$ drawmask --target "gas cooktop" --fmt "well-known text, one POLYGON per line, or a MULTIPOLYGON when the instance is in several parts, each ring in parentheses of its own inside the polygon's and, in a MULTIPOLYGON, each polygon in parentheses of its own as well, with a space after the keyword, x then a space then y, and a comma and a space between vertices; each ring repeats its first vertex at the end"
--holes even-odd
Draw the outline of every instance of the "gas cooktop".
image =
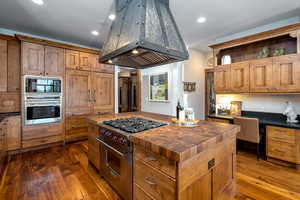
POLYGON ((132 117, 130 118, 122 118, 114 120, 104 121, 103 124, 104 124, 131 134, 134 133, 136 133, 148 130, 155 128, 161 127, 169 124, 161 122, 145 119, 137 117, 132 117))

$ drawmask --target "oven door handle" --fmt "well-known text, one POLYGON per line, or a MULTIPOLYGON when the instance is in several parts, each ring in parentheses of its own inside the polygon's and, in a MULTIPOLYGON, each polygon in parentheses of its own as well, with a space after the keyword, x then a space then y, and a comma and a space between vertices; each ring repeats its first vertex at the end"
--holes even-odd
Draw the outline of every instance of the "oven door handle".
POLYGON ((106 147, 112 150, 118 154, 123 157, 125 157, 125 154, 124 154, 112 147, 108 145, 100 139, 98 138, 95 139, 106 147))

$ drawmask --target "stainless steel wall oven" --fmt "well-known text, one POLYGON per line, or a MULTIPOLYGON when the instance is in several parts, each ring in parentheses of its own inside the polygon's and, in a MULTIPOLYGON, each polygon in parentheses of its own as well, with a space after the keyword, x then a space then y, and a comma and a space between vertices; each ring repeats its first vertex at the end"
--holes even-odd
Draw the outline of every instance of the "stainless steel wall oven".
POLYGON ((31 76, 25 76, 24 79, 24 121, 25 125, 31 125, 53 123, 58 122, 62 120, 62 88, 61 90, 62 81, 60 78, 56 78, 31 76))

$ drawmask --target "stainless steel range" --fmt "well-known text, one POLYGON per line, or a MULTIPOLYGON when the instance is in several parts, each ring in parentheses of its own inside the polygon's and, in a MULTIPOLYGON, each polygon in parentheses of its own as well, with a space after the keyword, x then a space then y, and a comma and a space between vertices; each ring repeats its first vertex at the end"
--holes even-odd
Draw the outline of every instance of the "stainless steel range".
POLYGON ((131 135, 140 132, 160 127, 167 125, 167 123, 155 121, 148 119, 141 118, 135 117, 130 118, 122 118, 108 121, 104 121, 102 125, 100 125, 100 137, 97 139, 100 143, 100 171, 102 175, 121 196, 123 198, 126 200, 132 200, 133 196, 132 195, 133 189, 132 152, 133 151, 132 144, 129 139, 131 135))

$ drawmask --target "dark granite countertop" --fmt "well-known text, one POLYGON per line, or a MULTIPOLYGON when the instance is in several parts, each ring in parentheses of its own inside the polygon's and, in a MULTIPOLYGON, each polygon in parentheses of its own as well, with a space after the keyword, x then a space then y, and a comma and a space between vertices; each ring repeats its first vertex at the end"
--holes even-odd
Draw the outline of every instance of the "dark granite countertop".
POLYGON ((0 122, 6 118, 7 117, 20 115, 20 112, 14 112, 12 113, 0 113, 0 122))
MULTIPOLYGON (((259 120, 260 125, 269 125, 283 127, 296 129, 300 129, 300 123, 287 123, 286 120, 286 116, 282 115, 284 114, 274 113, 257 112, 249 111, 242 111, 242 116, 247 117, 254 118, 258 118, 259 120)), ((233 120, 233 116, 227 115, 219 115, 211 114, 213 115, 208 115, 209 118, 215 118, 222 119, 233 120)), ((300 120, 300 116, 298 116, 299 122, 300 120)))

